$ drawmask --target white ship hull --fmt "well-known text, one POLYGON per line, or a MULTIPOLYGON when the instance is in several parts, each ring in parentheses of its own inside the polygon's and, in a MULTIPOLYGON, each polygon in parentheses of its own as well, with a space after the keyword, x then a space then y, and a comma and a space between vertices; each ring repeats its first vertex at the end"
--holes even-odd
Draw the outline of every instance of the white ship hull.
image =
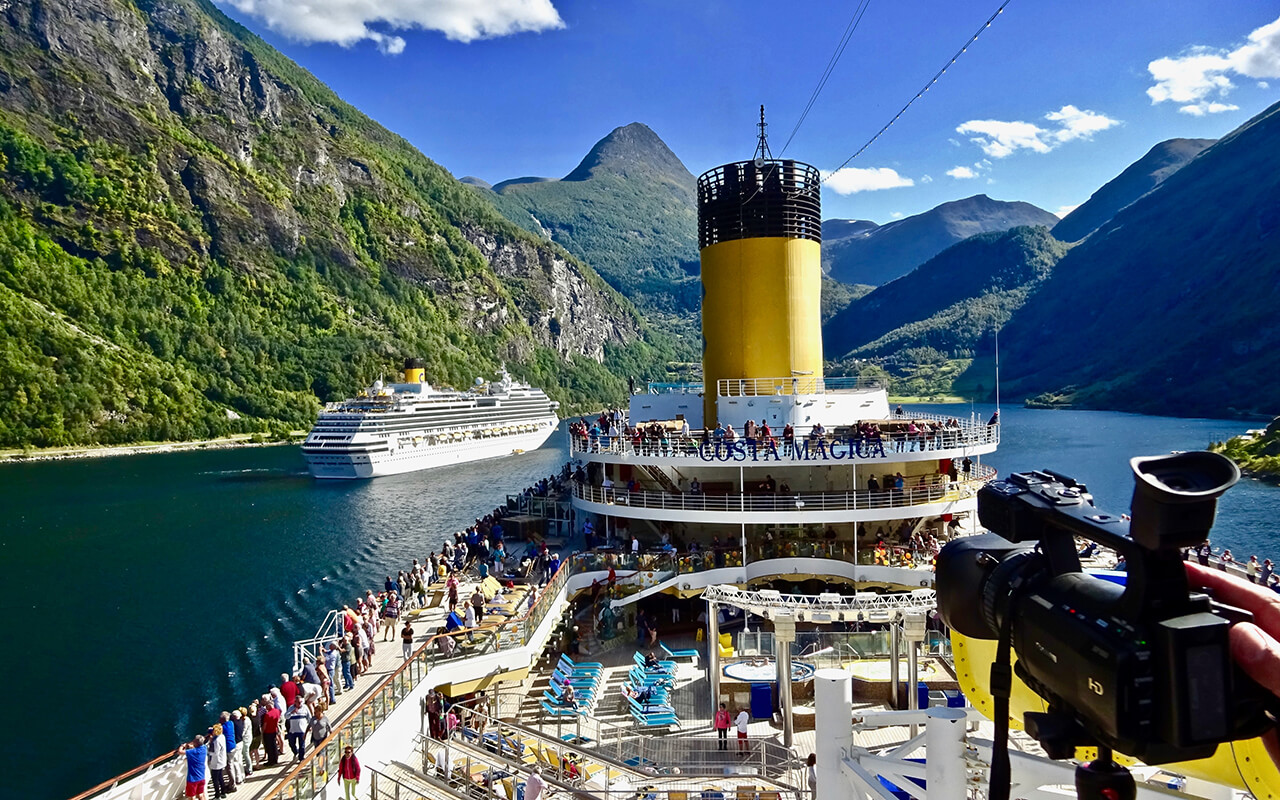
POLYGON ((470 439, 434 445, 403 446, 391 451, 361 453, 339 456, 332 454, 305 454, 311 474, 317 479, 363 479, 392 475, 498 457, 536 449, 548 439, 558 425, 558 418, 550 417, 536 431, 481 439, 470 439))

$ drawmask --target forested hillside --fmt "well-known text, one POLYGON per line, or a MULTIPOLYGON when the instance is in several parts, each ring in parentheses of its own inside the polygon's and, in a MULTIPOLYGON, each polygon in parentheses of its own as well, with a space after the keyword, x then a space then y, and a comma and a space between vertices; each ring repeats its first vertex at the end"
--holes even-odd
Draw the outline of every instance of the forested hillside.
POLYGON ((1068 249, 1042 227, 1018 227, 1006 232, 979 234, 951 247, 903 277, 889 283, 856 300, 824 324, 824 350, 832 364, 832 374, 856 374, 866 369, 869 362, 892 378, 891 390, 899 396, 970 396, 990 390, 994 381, 985 359, 974 366, 974 358, 991 355, 995 335, 1045 279, 1068 249))
POLYGON ((826 220, 823 224, 824 238, 823 267, 828 277, 846 283, 882 285, 906 274, 949 247, 974 235, 1030 225, 1053 226, 1058 220, 1052 214, 1028 203, 997 201, 982 194, 967 198, 944 203, 928 211, 880 226, 857 220, 826 220), (827 240, 828 231, 835 235, 827 240))
POLYGON ((1280 104, 1273 105, 1201 153, 1147 194, 1126 207, 1064 257, 1000 335, 1005 396, 1036 396, 1036 402, 1185 415, 1273 414, 1280 405, 1280 335, 1275 315, 1280 301, 1280 104))
MULTIPOLYGON (((560 180, 523 178, 500 182, 490 189, 477 186, 510 219, 530 231, 551 239, 591 265, 615 288, 647 312, 690 331, 696 328, 700 291, 696 230, 697 214, 694 176, 651 129, 638 122, 615 129, 595 145, 576 168, 560 180)), ((700 345, 695 341, 687 343, 690 353, 696 353, 700 345)))
POLYGON ((824 325, 824 351, 829 358, 886 356, 905 348, 930 347, 952 358, 968 357, 983 347, 990 347, 992 333, 1010 319, 1066 252, 1067 247, 1053 238, 1046 227, 1018 227, 1006 232, 979 234, 951 247, 908 274, 857 299, 824 325))
POLYGON ((307 425, 321 401, 343 397, 409 355, 424 357, 432 382, 464 384, 505 364, 571 406, 592 408, 621 399, 625 374, 643 375, 672 356, 661 336, 643 333, 637 312, 590 269, 559 248, 517 228, 435 163, 346 104, 308 74, 202 0, 47 0, 0 7, 0 446, 176 440, 307 425))
POLYGON ((1209 139, 1172 139, 1157 144, 1140 159, 1132 164, 1119 175, 1100 188, 1084 203, 1075 209, 1052 228, 1055 238, 1068 242, 1081 240, 1109 220, 1120 210, 1150 191, 1214 142, 1209 139))

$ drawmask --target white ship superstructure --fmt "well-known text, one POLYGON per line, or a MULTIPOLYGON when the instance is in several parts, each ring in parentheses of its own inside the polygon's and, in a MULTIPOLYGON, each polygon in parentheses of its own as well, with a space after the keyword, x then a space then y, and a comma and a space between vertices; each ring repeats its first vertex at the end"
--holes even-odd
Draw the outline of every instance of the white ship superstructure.
POLYGON ((348 479, 376 477, 501 456, 536 449, 544 443, 558 425, 557 402, 550 400, 542 390, 514 382, 504 369, 498 382, 478 385, 470 390, 435 389, 423 379, 421 366, 414 359, 406 363, 406 382, 385 384, 379 381, 356 397, 326 406, 301 448, 315 478, 348 479))

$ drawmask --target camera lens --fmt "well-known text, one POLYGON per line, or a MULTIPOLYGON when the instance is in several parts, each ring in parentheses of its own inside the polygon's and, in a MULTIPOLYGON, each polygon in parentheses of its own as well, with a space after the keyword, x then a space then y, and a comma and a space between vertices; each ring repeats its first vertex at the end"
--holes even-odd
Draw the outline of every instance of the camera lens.
POLYGON ((1008 592, 1008 570, 1005 566, 1012 555, 1031 552, 1030 545, 1013 543, 991 532, 955 540, 943 547, 937 558, 935 585, 937 593, 939 614, 947 626, 971 638, 993 639, 998 637, 999 614, 1004 610, 1001 600, 1008 592))

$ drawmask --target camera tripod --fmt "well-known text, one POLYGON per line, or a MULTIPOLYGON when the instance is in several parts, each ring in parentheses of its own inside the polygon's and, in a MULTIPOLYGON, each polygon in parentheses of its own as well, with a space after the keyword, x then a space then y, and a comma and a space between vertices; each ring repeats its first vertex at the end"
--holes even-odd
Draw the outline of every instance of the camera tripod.
POLYGON ((1060 760, 1071 758, 1078 747, 1096 747, 1098 754, 1094 761, 1077 765, 1075 772, 1075 782, 1078 800, 1134 800, 1136 796, 1136 785, 1133 777, 1127 768, 1115 762, 1111 748, 1098 743, 1096 739, 1088 734, 1073 717, 1059 713, 1029 713, 1024 714, 1027 732, 1041 744, 1050 758, 1060 760))

